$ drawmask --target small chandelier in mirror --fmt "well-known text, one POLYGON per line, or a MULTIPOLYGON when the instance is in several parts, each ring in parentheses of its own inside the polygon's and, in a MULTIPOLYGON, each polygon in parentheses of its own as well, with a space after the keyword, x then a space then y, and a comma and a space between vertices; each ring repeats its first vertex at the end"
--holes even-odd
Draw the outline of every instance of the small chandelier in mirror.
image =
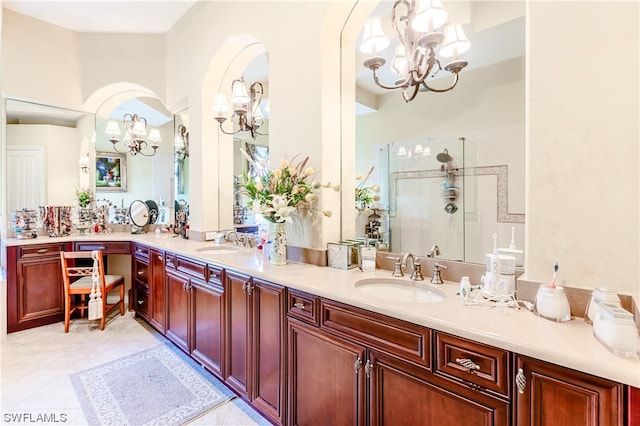
MULTIPOLYGON (((372 70, 375 84, 385 89, 402 89, 403 99, 407 102, 414 100, 421 86, 424 91, 445 92, 453 89, 457 84, 460 71, 468 65, 468 61, 457 59, 459 55, 469 49, 470 44, 464 33, 461 24, 448 23, 448 14, 439 0, 396 0, 393 6, 391 17, 392 26, 399 40, 390 68, 401 77, 391 86, 380 82, 377 70, 385 64, 385 59, 380 56, 374 56, 364 61, 364 66, 372 70), (440 88, 432 86, 427 80, 436 76, 442 70, 450 72, 454 75, 454 80, 449 86, 440 88), (451 61, 443 67, 438 56, 442 57, 452 57, 451 61), (437 31, 444 25, 443 32, 437 31), (439 46, 438 55, 435 52, 439 46)), ((360 49, 363 53, 375 55, 389 46, 390 41, 384 34, 379 17, 374 17, 365 24, 363 39, 360 49)))
POLYGON ((175 155, 178 160, 183 160, 189 156, 189 133, 184 125, 180 124, 176 129, 176 133, 174 145, 174 149, 175 155))
POLYGON ((257 130, 265 123, 265 118, 260 106, 263 95, 263 85, 259 82, 255 82, 250 85, 248 93, 243 77, 232 82, 232 90, 231 101, 233 105, 233 114, 231 118, 236 131, 226 131, 223 127, 223 123, 228 119, 224 116, 230 109, 227 103, 226 96, 222 93, 216 93, 212 108, 215 114, 215 118, 219 123, 220 129, 223 133, 231 135, 246 131, 250 132, 253 139, 260 135, 268 135, 268 133, 261 133, 257 130))
POLYGON ((107 124, 105 131, 110 137, 109 141, 113 144, 113 148, 116 152, 125 153, 130 153, 134 156, 139 154, 145 156, 154 156, 160 144, 161 140, 159 129, 151 129, 147 138, 147 120, 143 117, 141 117, 136 114, 132 114, 126 113, 123 118, 125 134, 121 142, 118 137, 121 133, 120 127, 116 121, 110 120, 107 124), (120 141, 126 149, 122 150, 117 148, 120 141), (153 151, 146 149, 151 148, 153 151))

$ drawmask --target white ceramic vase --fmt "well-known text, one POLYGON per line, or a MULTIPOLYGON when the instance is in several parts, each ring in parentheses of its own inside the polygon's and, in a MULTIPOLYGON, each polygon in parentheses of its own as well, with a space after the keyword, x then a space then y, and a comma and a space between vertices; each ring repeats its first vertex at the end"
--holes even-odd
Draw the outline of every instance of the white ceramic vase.
POLYGON ((286 223, 275 223, 269 222, 270 240, 269 253, 270 263, 276 265, 284 265, 287 263, 286 242, 286 223))

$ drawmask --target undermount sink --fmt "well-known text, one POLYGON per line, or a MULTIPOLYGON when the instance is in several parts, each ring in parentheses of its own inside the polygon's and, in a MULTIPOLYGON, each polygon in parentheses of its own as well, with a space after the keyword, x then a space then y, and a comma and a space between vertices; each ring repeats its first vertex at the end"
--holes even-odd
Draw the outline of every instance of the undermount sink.
POLYGON ((237 253, 238 249, 234 247, 226 246, 215 245, 213 246, 207 246, 196 249, 196 251, 205 254, 228 254, 237 253))
POLYGON ((388 278, 380 277, 378 278, 366 278, 355 281, 354 285, 358 291, 366 295, 374 297, 383 300, 396 302, 425 304, 443 302, 446 298, 446 294, 441 290, 431 285, 422 282, 412 281, 407 278, 402 279, 398 278, 388 278))

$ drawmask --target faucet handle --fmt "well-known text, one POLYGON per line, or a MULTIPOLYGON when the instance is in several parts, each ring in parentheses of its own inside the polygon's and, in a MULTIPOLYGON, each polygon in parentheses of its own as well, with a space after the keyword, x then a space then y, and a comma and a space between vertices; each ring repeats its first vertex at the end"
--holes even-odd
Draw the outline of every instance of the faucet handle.
POLYGON ((403 277, 404 275, 403 271, 402 270, 402 265, 400 259, 400 257, 387 256, 386 258, 389 260, 395 260, 394 267, 392 274, 393 277, 403 277))
POLYGON ((444 269, 448 268, 444 265, 437 263, 435 263, 432 276, 431 283, 434 284, 443 284, 443 280, 442 280, 440 272, 444 269))
POLYGON ((442 264, 436 263, 435 262, 434 269, 437 269, 438 271, 442 270, 447 269, 447 266, 442 264))

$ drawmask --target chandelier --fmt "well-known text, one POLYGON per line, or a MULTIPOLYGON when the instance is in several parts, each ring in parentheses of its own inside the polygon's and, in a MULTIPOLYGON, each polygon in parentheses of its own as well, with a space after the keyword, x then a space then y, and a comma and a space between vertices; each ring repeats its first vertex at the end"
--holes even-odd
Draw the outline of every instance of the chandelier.
MULTIPOLYGON (((447 23, 448 14, 439 0, 398 0, 393 4, 391 22, 399 41, 390 68, 401 77, 393 85, 380 83, 377 72, 386 62, 382 56, 374 56, 364 61, 364 65, 373 72, 374 83, 385 89, 402 89, 403 99, 407 102, 414 100, 421 86, 424 91, 445 92, 453 89, 457 84, 460 71, 468 65, 467 61, 458 59, 458 55, 463 53, 471 46, 465 35, 461 24, 447 23), (454 80, 448 87, 434 87, 427 81, 434 78, 442 70, 454 74, 454 80), (443 67, 438 57, 452 57, 451 61, 443 67), (444 25, 443 32, 437 31, 444 25)), ((360 50, 366 54, 375 55, 386 48, 390 42, 383 32, 380 17, 374 17, 365 24, 363 38, 360 50)))
POLYGON ((260 106, 263 95, 263 85, 259 82, 255 82, 250 85, 248 93, 243 77, 232 82, 232 90, 231 101, 233 105, 233 113, 231 120, 237 130, 233 131, 227 131, 223 128, 223 124, 227 119, 225 115, 230 109, 227 103, 226 96, 222 93, 216 93, 212 108, 215 114, 215 118, 219 123, 220 129, 223 133, 231 135, 246 131, 250 132, 253 139, 260 135, 266 136, 269 133, 261 133, 257 130, 266 122, 260 106))
POLYGON ((189 133, 184 125, 180 124, 177 128, 176 133, 174 144, 174 149, 177 160, 183 160, 189 156, 189 133))
POLYGON ((120 127, 116 121, 110 120, 107 124, 105 132, 112 137, 108 140, 113 144, 113 148, 116 152, 125 153, 130 153, 134 156, 139 154, 145 156, 153 156, 160 145, 161 139, 159 129, 151 129, 147 139, 147 120, 143 117, 141 117, 136 114, 132 114, 126 113, 123 118, 125 134, 121 142, 118 137, 121 133, 120 127), (127 149, 121 150, 117 148, 120 141, 127 149), (148 148, 154 149, 152 151, 146 150, 148 148))

